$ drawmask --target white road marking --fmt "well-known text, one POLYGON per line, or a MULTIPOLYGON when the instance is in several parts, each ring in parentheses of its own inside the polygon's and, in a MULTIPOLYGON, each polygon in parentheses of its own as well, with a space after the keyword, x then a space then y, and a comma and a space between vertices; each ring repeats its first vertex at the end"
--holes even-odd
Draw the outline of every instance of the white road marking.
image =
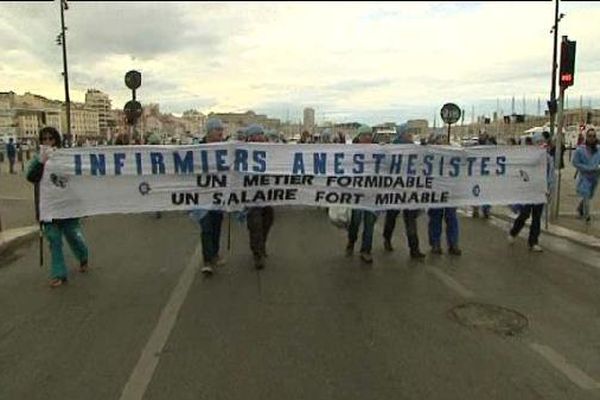
POLYGON ((180 309, 194 280, 197 270, 198 261, 201 257, 201 245, 198 245, 178 281, 160 315, 158 322, 146 344, 126 384, 120 397, 120 400, 141 400, 150 382, 158 363, 161 352, 174 326, 180 309))
POLYGON ((530 343, 529 346, 532 350, 539 354, 554 367, 568 377, 571 381, 582 389, 587 390, 600 389, 600 383, 596 381, 581 370, 567 361, 564 357, 548 346, 535 343, 530 343))
POLYGON ((475 296, 475 294, 447 274, 436 268, 427 267, 426 271, 433 274, 435 276, 444 284, 449 288, 457 293, 461 296, 465 298, 471 298, 475 296))

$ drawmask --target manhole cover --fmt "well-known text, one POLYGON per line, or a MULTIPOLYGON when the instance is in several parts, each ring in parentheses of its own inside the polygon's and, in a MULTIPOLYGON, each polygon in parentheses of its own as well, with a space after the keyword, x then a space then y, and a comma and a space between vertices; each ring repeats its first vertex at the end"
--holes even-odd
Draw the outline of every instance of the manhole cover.
POLYGON ((450 316, 462 325, 474 328, 486 330, 506 336, 513 336, 520 333, 526 329, 528 325, 528 321, 526 317, 519 312, 499 306, 490 304, 474 303, 466 303, 455 307, 450 310, 450 316))

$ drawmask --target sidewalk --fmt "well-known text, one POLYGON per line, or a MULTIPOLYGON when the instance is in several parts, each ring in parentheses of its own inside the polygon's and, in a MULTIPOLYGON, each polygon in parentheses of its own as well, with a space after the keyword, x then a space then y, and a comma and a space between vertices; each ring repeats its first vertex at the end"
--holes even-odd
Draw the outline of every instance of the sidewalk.
POLYGON ((12 249, 22 243, 26 241, 34 238, 38 235, 39 231, 39 226, 37 225, 23 227, 11 229, 0 232, 0 255, 7 251, 12 249))
MULTIPOLYGON (((585 222, 574 217, 560 216, 557 221, 552 223, 549 221, 546 228, 545 213, 542 220, 542 233, 566 239, 570 241, 596 250, 600 250, 600 223, 593 220, 591 224, 586 224, 585 222)), ((492 208, 492 216, 512 223, 518 215, 513 213, 507 206, 496 206, 492 208)), ((531 219, 526 222, 527 229, 529 230, 531 219)), ((471 218, 471 211, 466 215, 471 218)))

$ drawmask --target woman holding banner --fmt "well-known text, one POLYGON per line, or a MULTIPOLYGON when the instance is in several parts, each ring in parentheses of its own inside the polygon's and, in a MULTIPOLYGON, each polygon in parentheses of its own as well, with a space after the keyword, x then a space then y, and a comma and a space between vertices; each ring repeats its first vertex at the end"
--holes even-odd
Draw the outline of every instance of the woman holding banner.
MULTIPOLYGON (((79 261, 79 271, 83 273, 87 271, 88 267, 88 248, 85 241, 78 218, 69 218, 67 219, 55 219, 51 221, 41 221, 41 228, 49 242, 51 255, 51 270, 49 283, 52 288, 60 286, 67 281, 68 272, 64 260, 62 237, 64 235, 71 249, 79 261)), ((57 148, 61 148, 61 138, 59 133, 54 127, 44 127, 39 132, 40 154, 35 154, 27 168, 26 178, 29 182, 34 183, 35 187, 36 218, 39 222, 39 183, 43 177, 45 163, 48 159, 50 152, 57 148)))

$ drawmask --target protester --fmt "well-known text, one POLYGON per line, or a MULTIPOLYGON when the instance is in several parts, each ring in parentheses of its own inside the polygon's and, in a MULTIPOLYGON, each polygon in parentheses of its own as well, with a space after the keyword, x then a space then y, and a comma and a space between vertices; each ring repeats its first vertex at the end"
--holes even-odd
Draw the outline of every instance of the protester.
MULTIPOLYGON (((515 239, 523 228, 530 215, 532 219, 529 231, 528 245, 530 250, 536 252, 542 252, 543 250, 539 244, 539 237, 541 229, 541 219, 544 207, 544 203, 537 203, 533 204, 524 204, 519 206, 519 215, 515 220, 509 233, 508 240, 510 244, 514 243, 515 239)), ((536 134, 529 138, 529 145, 537 145, 547 150, 546 156, 547 166, 546 170, 547 176, 547 197, 552 193, 554 182, 554 169, 553 158, 549 153, 548 138, 542 134, 536 134)))
MULTIPOLYGON (((272 206, 264 206, 260 207, 249 207, 247 211, 247 226, 249 231, 250 241, 250 247, 253 254, 255 268, 259 270, 265 268, 265 258, 267 257, 266 248, 266 241, 274 220, 274 210, 272 206)), ((246 142, 265 142, 266 140, 263 127, 254 123, 248 127, 244 133, 246 142)))
MULTIPOLYGON (((373 262, 371 254, 374 226, 377 217, 374 212, 364 209, 352 209, 351 219, 348 231, 348 242, 346 248, 346 253, 349 257, 353 254, 355 242, 357 241, 359 229, 362 221, 363 227, 362 240, 360 252, 360 257, 362 261, 369 264, 373 262)), ((372 128, 366 125, 361 125, 358 130, 356 139, 356 143, 363 144, 373 143, 372 128)))
POLYGON ((593 197, 595 193, 600 173, 600 153, 598 150, 598 142, 595 129, 590 127, 586 132, 586 138, 585 143, 577 148, 573 156, 572 163, 577 170, 578 178, 576 190, 578 196, 582 198, 577 208, 579 216, 589 223, 591 221, 590 210, 590 201, 593 197))
MULTIPOLYGON (((68 219, 55 219, 51 221, 41 221, 41 227, 50 245, 51 258, 50 287, 57 287, 68 281, 68 271, 66 267, 64 258, 62 236, 64 235, 66 240, 79 262, 79 272, 86 272, 88 268, 88 249, 81 228, 79 218, 70 218, 68 219)), ((35 185, 36 220, 39 220, 39 183, 43 177, 45 164, 49 158, 49 154, 55 149, 61 147, 61 138, 59 133, 54 127, 44 127, 39 132, 40 153, 34 155, 28 166, 26 176, 27 180, 35 185)))
MULTIPOLYGON (((412 210, 406 209, 402 211, 406 234, 411 258, 416 259, 421 259, 425 257, 425 254, 421 253, 419 246, 417 223, 417 219, 421 212, 421 210, 415 209, 412 210)), ((392 251, 394 250, 391 244, 391 241, 395 227, 397 215, 400 213, 400 210, 387 210, 386 212, 384 229, 383 233, 384 241, 384 247, 386 251, 392 251)), ((392 144, 410 144, 415 143, 411 134, 406 132, 402 133, 397 128, 397 136, 393 139, 392 144)))
MULTIPOLYGON (((441 242, 442 228, 443 220, 446 224, 446 239, 448 247, 448 254, 460 256, 463 252, 459 247, 459 225, 456 207, 446 207, 444 208, 431 208, 428 210, 429 220, 428 228, 429 242, 431 249, 431 253, 439 255, 442 254, 441 242)), ((430 139, 429 143, 438 145, 443 144, 448 144, 444 135, 440 135, 430 139)))
POLYGON ((313 143, 312 137, 310 133, 306 130, 302 132, 301 137, 298 143, 303 144, 313 143))
POLYGON ((9 170, 10 174, 15 174, 14 168, 16 156, 16 147, 14 143, 14 139, 9 137, 9 141, 6 145, 6 150, 7 156, 9 163, 9 170))
MULTIPOLYGON (((214 210, 196 209, 189 214, 201 225, 201 237, 204 266, 200 269, 204 275, 209 276, 214 273, 215 267, 223 265, 226 262, 219 255, 220 250, 221 230, 224 212, 219 210, 214 210)), ((206 135, 201 139, 200 143, 212 143, 224 141, 224 127, 220 119, 214 118, 209 118, 205 125, 206 135)))

